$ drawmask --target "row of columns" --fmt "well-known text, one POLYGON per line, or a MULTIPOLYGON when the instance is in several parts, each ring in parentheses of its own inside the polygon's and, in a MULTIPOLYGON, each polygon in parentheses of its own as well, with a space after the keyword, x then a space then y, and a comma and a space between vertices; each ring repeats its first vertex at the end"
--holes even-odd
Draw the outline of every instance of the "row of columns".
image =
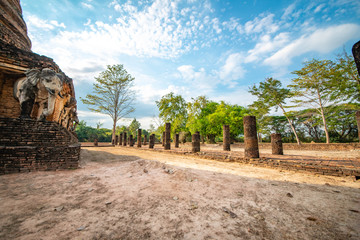
MULTIPOLYGON (((243 118, 244 130, 245 156, 251 158, 259 158, 259 151, 257 135, 256 124, 256 120, 255 116, 246 116, 243 118)), ((283 155, 283 150, 282 143, 281 134, 271 134, 272 154, 283 155)), ((166 122, 165 127, 165 131, 162 135, 162 144, 165 150, 170 150, 171 146, 171 140, 170 136, 171 128, 171 124, 166 122)), ((134 146, 133 135, 130 135, 128 139, 126 132, 122 132, 119 137, 118 134, 115 138, 115 145, 119 144, 120 145, 126 146, 128 141, 129 146, 134 146)), ((230 151, 230 129, 229 125, 223 125, 223 151, 230 151)), ((200 135, 198 131, 192 135, 192 152, 200 152, 200 135)), ((141 148, 142 144, 141 139, 141 134, 142 130, 138 128, 137 135, 137 147, 141 148)), ((149 148, 154 148, 155 140, 155 134, 151 134, 149 138, 149 148)), ((175 148, 179 148, 179 134, 175 134, 175 148)), ((147 145, 147 134, 144 137, 143 145, 147 145)))

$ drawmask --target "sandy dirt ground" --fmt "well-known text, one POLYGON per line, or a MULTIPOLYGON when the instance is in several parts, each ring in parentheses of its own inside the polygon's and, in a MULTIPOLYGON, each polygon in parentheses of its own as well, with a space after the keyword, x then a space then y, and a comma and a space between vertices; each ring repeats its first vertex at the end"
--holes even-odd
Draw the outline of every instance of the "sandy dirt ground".
POLYGON ((360 239, 360 182, 349 178, 323 176, 257 167, 235 163, 227 163, 122 147, 82 148, 81 157, 81 169, 52 172, 36 172, 21 174, 0 175, 0 239, 360 239))

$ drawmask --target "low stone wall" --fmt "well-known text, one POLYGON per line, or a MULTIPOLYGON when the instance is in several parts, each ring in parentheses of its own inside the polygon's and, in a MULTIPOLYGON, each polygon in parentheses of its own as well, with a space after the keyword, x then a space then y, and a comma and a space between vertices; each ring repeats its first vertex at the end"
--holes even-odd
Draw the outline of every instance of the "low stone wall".
POLYGON ((303 161, 290 160, 272 159, 267 157, 253 158, 247 158, 243 156, 239 153, 226 151, 203 151, 194 153, 190 151, 186 150, 181 151, 177 150, 151 149, 142 148, 137 150, 150 151, 155 151, 169 154, 182 155, 186 155, 203 159, 213 160, 225 162, 235 162, 245 164, 250 164, 255 166, 272 168, 279 169, 289 170, 309 173, 309 172, 322 175, 336 176, 341 177, 352 176, 356 180, 360 179, 360 168, 351 168, 344 166, 329 165, 325 163, 321 164, 315 163, 310 163, 303 161))
MULTIPOLYGON (((283 149, 286 150, 303 150, 320 151, 324 151, 328 150, 337 151, 351 150, 360 149, 360 143, 332 143, 328 144, 324 143, 304 143, 300 145, 299 145, 295 143, 283 143, 283 149)), ((271 143, 259 143, 259 148, 266 149, 271 149, 271 143)), ((244 147, 244 143, 237 143, 233 146, 240 147, 244 147)))
POLYGON ((0 174, 23 172, 42 170, 73 169, 78 167, 80 155, 80 145, 77 139, 73 134, 63 127, 53 122, 48 122, 36 121, 31 119, 27 120, 8 118, 0 118, 0 174))
MULTIPOLYGON (((299 150, 320 151, 324 151, 328 150, 335 151, 356 150, 360 150, 360 143, 332 143, 328 144, 324 143, 304 143, 300 145, 299 145, 295 143, 283 143, 283 149, 286 150, 299 150)), ((271 143, 259 143, 259 149, 271 149, 271 143)), ((235 143, 230 145, 233 147, 244 148, 246 144, 242 143, 235 143)), ((205 146, 213 146, 216 144, 206 144, 206 143, 202 145, 205 146)), ((222 146, 222 143, 217 143, 216 145, 222 146)), ((192 144, 187 142, 186 144, 190 146, 192 144)))

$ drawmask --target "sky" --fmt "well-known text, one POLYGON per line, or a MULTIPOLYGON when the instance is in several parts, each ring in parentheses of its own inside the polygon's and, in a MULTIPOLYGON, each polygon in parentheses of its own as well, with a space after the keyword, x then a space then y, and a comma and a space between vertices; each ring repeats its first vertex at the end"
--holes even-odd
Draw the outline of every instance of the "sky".
POLYGON ((297 0, 293 1, 277 0, 255 0, 251 1, 229 0, 151 0, 141 0, 137 1, 121 0, 21 0, 24 19, 27 25, 33 52, 53 58, 65 74, 73 79, 78 105, 78 117, 92 127, 101 122, 103 127, 112 128, 112 119, 106 115, 90 112, 80 99, 92 92, 92 86, 100 72, 104 71, 107 65, 120 64, 135 78, 136 101, 135 105, 136 111, 117 123, 128 125, 134 117, 141 123, 141 128, 148 129, 158 112, 155 101, 170 92, 181 95, 188 101, 204 94, 211 100, 247 106, 257 99, 248 92, 250 87, 269 77, 273 77, 281 81, 284 86, 288 85, 295 76, 291 72, 301 69, 304 62, 313 59, 333 59, 345 49, 349 54, 353 44, 360 40, 360 0, 297 0))

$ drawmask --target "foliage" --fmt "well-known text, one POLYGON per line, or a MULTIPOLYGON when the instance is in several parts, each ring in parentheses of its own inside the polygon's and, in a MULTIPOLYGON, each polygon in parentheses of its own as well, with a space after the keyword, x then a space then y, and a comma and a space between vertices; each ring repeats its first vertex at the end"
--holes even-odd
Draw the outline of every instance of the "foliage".
POLYGON ((89 109, 92 111, 102 113, 108 115, 112 118, 113 122, 113 134, 112 139, 115 139, 116 122, 130 113, 134 111, 134 109, 132 105, 134 101, 134 91, 130 89, 132 88, 134 79, 125 69, 121 64, 111 66, 108 65, 106 70, 100 73, 98 77, 95 78, 96 81, 93 85, 93 94, 88 94, 85 99, 81 99, 84 104, 89 105, 89 109))
POLYGON ((86 122, 82 120, 77 126, 75 131, 78 137, 79 142, 92 142, 95 140, 93 139, 98 139, 99 142, 111 142, 112 131, 108 129, 104 128, 94 128, 86 125, 86 122))
MULTIPOLYGON (((264 82, 260 82, 259 87, 253 86, 249 91, 252 95, 257 96, 258 99, 249 108, 256 109, 253 113, 257 114, 260 119, 263 119, 265 115, 269 112, 270 108, 275 107, 276 110, 281 109, 284 115, 287 119, 294 134, 298 144, 301 144, 299 139, 293 123, 287 114, 285 110, 285 100, 289 98, 293 95, 289 88, 282 88, 282 85, 280 81, 272 78, 266 78, 264 82)), ((261 124, 260 127, 261 131, 266 131, 265 127, 261 124)))
POLYGON ((360 77, 358 74, 355 62, 352 56, 348 55, 344 50, 343 53, 338 56, 331 72, 330 79, 331 86, 329 86, 331 91, 330 94, 331 100, 338 102, 343 101, 349 103, 360 103, 360 77))
POLYGON ((292 84, 288 85, 293 89, 292 90, 296 99, 292 100, 299 106, 310 106, 318 111, 322 119, 323 124, 326 137, 326 142, 329 143, 330 139, 327 127, 326 112, 326 107, 332 104, 332 85, 331 76, 334 66, 334 62, 327 60, 319 60, 313 59, 313 60, 305 62, 303 68, 299 70, 292 72, 298 76, 292 80, 292 84))
POLYGON ((222 136, 223 130, 223 125, 229 125, 230 129, 230 136, 233 140, 237 138, 241 134, 243 134, 243 117, 250 112, 245 108, 237 105, 233 105, 227 104, 222 101, 216 106, 216 110, 212 113, 206 117, 208 121, 206 130, 208 135, 218 136, 222 136))
POLYGON ((129 133, 134 136, 134 139, 137 135, 137 131, 141 126, 140 122, 137 121, 135 117, 129 126, 128 129, 129 129, 129 133))
POLYGON ((178 132, 186 129, 187 114, 186 107, 187 106, 186 102, 181 95, 176 95, 172 92, 170 93, 165 95, 158 101, 156 101, 156 104, 159 110, 159 116, 160 118, 164 123, 167 122, 171 123, 171 131, 173 135, 178 132))

